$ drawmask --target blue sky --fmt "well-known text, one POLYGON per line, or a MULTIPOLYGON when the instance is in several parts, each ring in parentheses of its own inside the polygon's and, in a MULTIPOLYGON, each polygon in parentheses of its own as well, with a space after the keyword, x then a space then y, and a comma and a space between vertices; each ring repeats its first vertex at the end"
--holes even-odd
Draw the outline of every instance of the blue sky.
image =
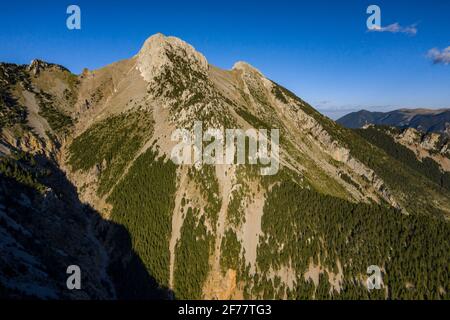
POLYGON ((434 48, 435 55, 444 54, 444 49, 450 46, 450 1, 442 0, 420 1, 372 1, 356 0, 334 1, 266 1, 262 0, 192 1, 100 1, 49 1, 26 1, 17 0, 0 2, 0 62, 27 63, 36 58, 61 64, 78 74, 84 67, 95 69, 115 61, 131 57, 137 52, 146 38, 157 32, 177 36, 188 42, 205 55, 210 63, 229 70, 236 61, 246 61, 258 68, 268 77, 293 91, 324 113, 335 118, 348 112, 364 108, 371 110, 390 110, 403 107, 450 107, 450 64, 432 62, 427 53, 434 48), (416 34, 401 32, 368 32, 366 8, 373 3, 381 7, 381 23, 384 28, 398 23, 400 28, 415 27, 416 34), (66 9, 71 3, 81 7, 81 30, 67 30, 66 25, 66 9))

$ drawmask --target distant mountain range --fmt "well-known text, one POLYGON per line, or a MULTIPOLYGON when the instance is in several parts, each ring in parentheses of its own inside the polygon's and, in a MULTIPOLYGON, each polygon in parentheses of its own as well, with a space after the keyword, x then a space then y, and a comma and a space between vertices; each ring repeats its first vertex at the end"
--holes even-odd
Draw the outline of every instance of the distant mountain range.
POLYGON ((367 124, 384 125, 399 127, 411 127, 426 132, 438 132, 450 135, 450 109, 440 109, 436 110, 426 109, 401 109, 388 112, 372 112, 365 110, 351 113, 344 116, 336 121, 347 128, 360 128, 367 124))

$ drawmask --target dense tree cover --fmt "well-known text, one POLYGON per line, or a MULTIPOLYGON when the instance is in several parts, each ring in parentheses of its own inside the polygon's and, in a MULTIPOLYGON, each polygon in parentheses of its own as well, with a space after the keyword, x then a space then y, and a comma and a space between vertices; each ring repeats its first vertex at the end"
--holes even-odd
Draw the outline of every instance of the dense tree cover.
POLYGON ((239 267, 239 262, 241 254, 241 245, 237 237, 235 232, 231 229, 227 229, 222 239, 221 246, 221 254, 220 261, 223 273, 230 269, 237 270, 239 267))
MULTIPOLYGON (((260 270, 260 278, 264 280, 270 269, 277 270, 282 266, 291 264, 297 272, 297 288, 288 294, 293 298, 311 297, 311 288, 302 278, 309 264, 309 259, 333 272, 338 273, 337 263, 338 258, 342 266, 345 281, 343 285, 341 298, 384 298, 386 293, 375 290, 369 295, 358 279, 358 275, 365 275, 368 265, 378 265, 386 271, 382 281, 389 287, 387 297, 392 299, 421 298, 433 299, 440 298, 450 298, 449 268, 450 254, 450 224, 443 219, 424 214, 405 215, 394 209, 382 206, 352 203, 303 188, 292 182, 288 181, 275 186, 268 196, 262 219, 262 235, 258 249, 257 263, 260 270)), ((315 290, 316 298, 340 298, 336 294, 332 295, 327 294, 330 290, 326 284, 319 284, 319 288, 315 290)), ((265 287, 259 292, 269 289, 265 287)))
POLYGON ((139 149, 144 144, 144 139, 149 137, 153 130, 152 119, 151 114, 145 111, 136 111, 121 114, 110 117, 94 125, 75 139, 69 148, 70 153, 69 162, 73 169, 87 171, 96 165, 99 172, 99 186, 98 191, 100 195, 106 194, 112 187, 120 177, 126 166, 133 158, 139 149))
MULTIPOLYGON (((229 225, 238 228, 245 222, 245 215, 246 205, 250 202, 254 195, 251 191, 249 185, 254 182, 257 186, 259 192, 260 190, 260 184, 261 178, 258 167, 254 165, 244 164, 245 165, 240 165, 235 168, 235 173, 236 181, 230 195, 230 198, 228 204, 226 221, 229 225)), ((271 176, 263 176, 266 177, 273 177, 271 176)))
POLYGON ((176 167, 173 163, 162 158, 158 158, 155 152, 150 149, 147 152, 138 157, 126 175, 114 189, 112 193, 107 199, 113 206, 111 217, 114 221, 125 226, 130 233, 133 244, 133 248, 140 257, 148 271, 158 282, 162 286, 168 287, 169 271, 169 241, 171 233, 171 224, 176 186, 176 167))
POLYGON ((181 237, 177 243, 176 250, 174 277, 174 289, 176 298, 181 299, 201 299, 203 286, 209 271, 209 258, 214 240, 213 236, 208 232, 205 223, 205 216, 198 217, 200 210, 189 207, 186 214, 181 231, 181 237))
POLYGON ((26 119, 27 113, 26 108, 19 104, 17 100, 2 86, 0 86, 0 128, 4 127, 8 127, 12 126, 17 123, 22 123, 22 124, 26 123, 26 119))
POLYGON ((357 129, 355 130, 358 134, 366 139, 373 144, 383 149, 387 154, 400 161, 421 174, 426 178, 446 189, 450 191, 450 172, 443 172, 440 168, 439 164, 429 157, 422 159, 422 161, 418 160, 413 151, 398 143, 396 143, 392 137, 378 128, 371 128, 364 129, 357 129))
POLYGON ((36 161, 32 155, 22 152, 18 152, 8 156, 0 157, 0 177, 12 179, 24 185, 34 189, 41 192, 45 191, 45 186, 38 180, 47 174, 47 173, 42 170, 38 170, 36 166, 36 161))
POLYGON ((39 114, 46 119, 51 129, 56 133, 67 133, 69 129, 73 126, 73 122, 72 118, 55 106, 54 97, 51 95, 42 91, 34 93, 38 101, 39 107, 39 114))
POLYGON ((189 168, 188 173, 189 178, 196 182, 205 201, 206 201, 206 205, 204 209, 205 214, 214 231, 216 229, 216 225, 218 218, 218 213, 220 210, 222 204, 222 200, 219 193, 219 184, 217 178, 215 174, 215 166, 209 165, 204 165, 198 170, 193 167, 189 168))
POLYGON ((230 200, 228 204, 227 217, 227 223, 234 226, 238 227, 245 222, 245 209, 243 205, 243 201, 248 191, 248 186, 245 184, 240 184, 240 186, 234 189, 231 193, 230 200))
POLYGON ((25 87, 29 88, 29 79, 23 67, 11 64, 7 64, 1 63, 0 66, 0 129, 3 127, 10 127, 17 123, 25 125, 27 113, 26 108, 19 103, 12 93, 14 86, 19 82, 25 82, 25 87))

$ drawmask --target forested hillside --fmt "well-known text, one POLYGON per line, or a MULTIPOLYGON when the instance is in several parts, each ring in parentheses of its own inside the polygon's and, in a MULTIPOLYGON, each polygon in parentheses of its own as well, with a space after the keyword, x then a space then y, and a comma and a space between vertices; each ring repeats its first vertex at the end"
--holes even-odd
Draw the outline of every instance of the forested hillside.
POLYGON ((371 143, 382 149, 393 158, 403 163, 423 176, 446 190, 450 191, 450 172, 446 172, 441 169, 438 163, 429 157, 426 157, 420 160, 416 156, 413 151, 395 141, 390 135, 385 132, 385 130, 393 130, 388 128, 377 128, 372 127, 365 129, 356 129, 356 132, 371 143))

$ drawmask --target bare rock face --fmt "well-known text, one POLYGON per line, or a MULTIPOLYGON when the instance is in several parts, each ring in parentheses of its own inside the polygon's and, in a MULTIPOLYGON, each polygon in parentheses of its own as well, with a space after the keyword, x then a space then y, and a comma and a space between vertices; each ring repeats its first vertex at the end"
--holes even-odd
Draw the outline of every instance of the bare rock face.
POLYGON ((410 144, 420 143, 420 135, 418 131, 416 129, 412 128, 407 128, 400 137, 405 143, 410 144))
POLYGON ((438 152, 441 150, 436 150, 436 148, 440 148, 439 143, 441 134, 431 132, 426 134, 414 128, 407 128, 397 137, 399 141, 406 145, 412 146, 419 147, 423 148, 424 150, 438 152))
POLYGON ((35 59, 37 60, 33 60, 29 66, 28 69, 34 76, 38 75, 43 68, 48 67, 48 63, 35 59))
POLYGON ((137 67, 146 81, 150 82, 160 75, 166 69, 174 69, 176 63, 184 63, 192 68, 193 70, 206 75, 208 70, 208 63, 206 59, 202 54, 198 52, 190 45, 178 38, 174 37, 167 37, 161 34, 156 34, 147 39, 137 56, 137 67))
POLYGON ((190 45, 180 39, 173 37, 167 37, 161 34, 157 34, 147 39, 139 53, 135 56, 137 69, 148 84, 147 89, 150 98, 157 104, 170 111, 168 121, 184 127, 190 127, 193 123, 192 119, 200 117, 203 122, 207 122, 214 126, 219 126, 225 122, 229 122, 228 107, 214 86, 209 77, 209 66, 205 57, 190 45))
POLYGON ((426 135, 422 141, 421 144, 422 147, 426 149, 431 151, 436 149, 438 143, 440 139, 440 135, 436 133, 431 133, 427 135, 426 135))

